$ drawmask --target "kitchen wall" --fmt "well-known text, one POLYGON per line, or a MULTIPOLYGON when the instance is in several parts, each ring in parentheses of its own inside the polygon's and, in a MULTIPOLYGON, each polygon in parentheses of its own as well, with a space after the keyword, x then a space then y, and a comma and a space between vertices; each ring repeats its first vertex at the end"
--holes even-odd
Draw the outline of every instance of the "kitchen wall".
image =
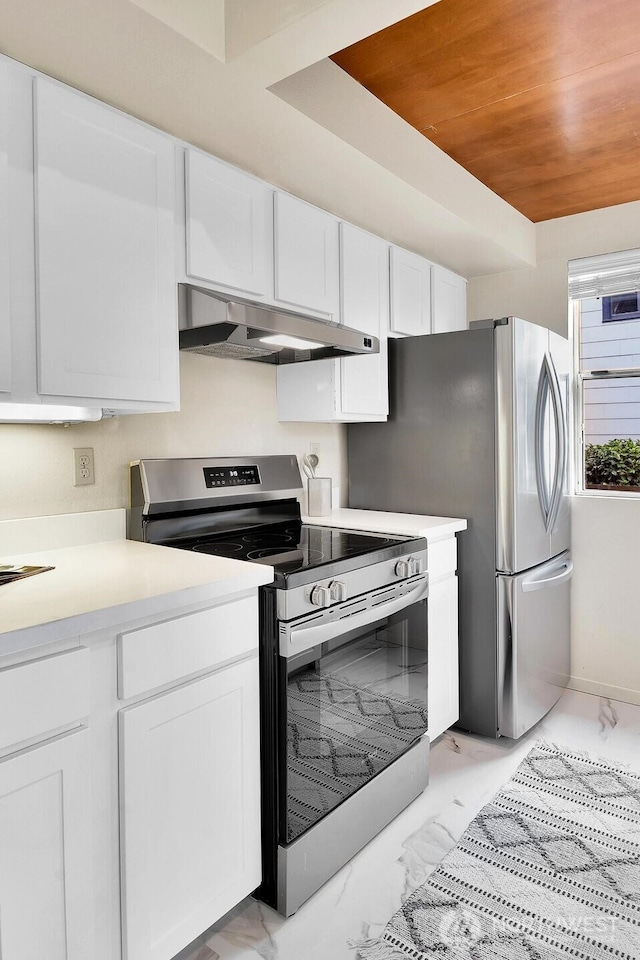
POLYGON ((131 460, 147 457, 198 456, 216 455, 225 456, 280 453, 301 455, 309 450, 309 442, 319 443, 320 455, 319 475, 330 476, 346 495, 346 430, 340 425, 277 422, 274 366, 262 363, 216 359, 199 355, 181 354, 181 412, 124 416, 91 424, 71 425, 0 425, 0 520, 122 507, 128 504, 128 465, 131 460), (96 483, 90 486, 73 487, 73 447, 94 447, 96 483))
MULTIPOLYGON (((336 2, 297 1, 295 11, 312 12, 242 56, 223 65, 223 38, 219 37, 218 1, 211 22, 211 56, 148 12, 179 12, 185 5, 147 0, 111 0, 108 4, 83 0, 5 0, 0 6, 0 51, 81 88, 381 235, 466 274, 479 273, 481 263, 519 264, 534 261, 531 225, 456 167, 443 153, 430 150, 418 177, 399 156, 389 156, 398 141, 373 131, 376 146, 353 147, 344 131, 325 129, 269 91, 269 87, 360 37, 365 15, 371 32, 383 26, 391 8, 398 19, 425 5, 421 0, 349 0, 338 17, 336 2), (426 195, 424 181, 439 185, 436 197, 426 195), (444 198, 458 198, 453 212, 444 198)), ((322 443, 323 471, 342 477, 344 469, 344 429, 337 426, 276 423, 274 371, 260 365, 183 356, 182 411, 178 414, 137 416, 75 427, 0 425, 0 518, 122 506, 126 501, 126 465, 133 457, 261 452, 303 452, 309 439, 322 443), (94 487, 72 488, 71 448, 80 445, 95 448, 97 482, 94 487)), ((587 497, 575 505, 575 609, 573 639, 575 685, 640 700, 640 657, 633 656, 638 632, 627 578, 640 541, 640 502, 587 497)), ((560 331, 567 331, 567 259, 640 246, 640 202, 536 225, 537 266, 472 279, 469 284, 470 317, 521 315, 560 331)))
MULTIPOLYGON (((572 685, 575 689, 640 704, 640 629, 636 602, 640 536, 640 497, 575 496, 573 506, 573 554, 575 566, 572 594, 572 685)), ((640 201, 537 224, 538 267, 471 279, 468 285, 469 319, 506 315, 521 316, 566 334, 568 326, 567 262, 571 259, 640 247, 640 201)))

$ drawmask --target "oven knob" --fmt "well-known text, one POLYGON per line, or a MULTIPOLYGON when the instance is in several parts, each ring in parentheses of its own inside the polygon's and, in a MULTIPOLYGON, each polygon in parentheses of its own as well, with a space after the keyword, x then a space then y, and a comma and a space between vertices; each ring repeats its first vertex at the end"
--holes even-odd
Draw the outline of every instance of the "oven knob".
POLYGON ((407 577, 411 575, 410 566, 410 561, 407 559, 398 560, 395 566, 395 575, 399 577, 407 577))
POLYGON ((332 603, 345 601, 347 598, 347 589, 345 584, 340 581, 332 581, 329 586, 331 599, 332 603))
POLYGON ((420 559, 412 557, 408 560, 411 575, 418 574, 422 572, 422 563, 420 559))
POLYGON ((311 603, 320 607, 328 607, 331 603, 331 593, 329 587, 318 585, 313 588, 310 597, 311 603))

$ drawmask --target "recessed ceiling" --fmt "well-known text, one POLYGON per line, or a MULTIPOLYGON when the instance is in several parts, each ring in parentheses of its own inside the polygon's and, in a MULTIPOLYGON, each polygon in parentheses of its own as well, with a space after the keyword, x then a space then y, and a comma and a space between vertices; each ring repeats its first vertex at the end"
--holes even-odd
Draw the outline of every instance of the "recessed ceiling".
POLYGON ((529 219, 536 222, 640 199, 640 2, 634 0, 442 0, 430 7, 334 54, 331 59, 396 113, 529 219))

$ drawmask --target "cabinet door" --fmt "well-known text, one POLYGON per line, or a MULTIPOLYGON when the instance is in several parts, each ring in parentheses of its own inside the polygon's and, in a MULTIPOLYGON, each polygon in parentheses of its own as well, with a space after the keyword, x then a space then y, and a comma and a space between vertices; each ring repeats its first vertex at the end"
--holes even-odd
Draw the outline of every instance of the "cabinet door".
POLYGON ((35 134, 37 310, 40 394, 128 401, 176 401, 178 394, 177 298, 173 238, 174 223, 175 149, 172 140, 119 112, 53 82, 38 78, 35 82, 35 134))
POLYGON ((8 70, 5 63, 0 63, 0 393, 9 393, 11 389, 11 373, 10 290, 8 220, 8 70))
POLYGON ((121 837, 124 889, 124 943, 126 960, 168 960, 254 889, 261 880, 260 842, 259 707, 257 659, 251 659, 120 712, 121 786, 121 837))
POLYGON ((390 331, 400 335, 419 335, 431 333, 431 266, 430 262, 415 254, 392 245, 390 252, 390 331))
POLYGON ((468 325, 466 314, 466 279, 438 265, 434 264, 432 268, 431 287, 431 296, 432 332, 436 333, 466 329, 468 325))
POLYGON ((275 298, 289 304, 332 315, 337 320, 339 313, 339 224, 333 216, 299 199, 276 191, 275 198, 275 298))
POLYGON ((458 583, 456 575, 450 575, 436 582, 430 582, 428 608, 428 660, 429 664, 428 685, 428 734, 431 742, 457 721, 459 714, 458 639, 458 583))
POLYGON ((388 412, 387 340, 389 307, 388 243, 343 222, 341 226, 341 277, 342 321, 345 325, 373 335, 380 339, 380 351, 377 355, 341 359, 341 412, 354 417, 386 416, 388 412))
POLYGON ((338 359, 324 360, 276 366, 277 390, 277 411, 279 421, 316 422, 334 422, 342 419, 339 407, 340 391, 340 368, 338 359))
POLYGON ((389 288, 388 277, 388 243, 349 224, 341 223, 340 228, 340 245, 342 321, 346 325, 374 335, 380 339, 380 353, 372 356, 353 357, 279 366, 277 370, 278 418, 283 421, 329 421, 348 422, 385 419, 388 414, 388 386, 387 345, 389 288))
POLYGON ((89 826, 90 798, 88 731, 83 729, 0 761, 0 949, 2 960, 22 960, 41 957, 50 960, 85 960, 93 955, 92 886, 92 869, 89 826))
POLYGON ((254 296, 273 296, 273 190, 266 184, 212 157, 188 149, 186 157, 187 272, 189 276, 236 289, 254 296))

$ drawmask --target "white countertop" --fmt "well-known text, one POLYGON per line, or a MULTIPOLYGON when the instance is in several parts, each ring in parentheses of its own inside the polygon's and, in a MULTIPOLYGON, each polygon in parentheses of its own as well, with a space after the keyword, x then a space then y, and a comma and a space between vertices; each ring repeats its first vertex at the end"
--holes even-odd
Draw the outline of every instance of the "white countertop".
MULTIPOLYGON (((88 538, 93 528, 106 530, 105 540, 17 554, 0 554, 1 563, 51 565, 56 569, 0 586, 0 655, 13 654, 32 647, 89 633, 147 616, 161 616, 179 607, 216 600, 254 588, 274 580, 271 566, 194 553, 112 537, 121 536, 120 527, 114 532, 90 517, 94 525, 82 534, 88 538)), ((326 517, 302 517, 309 524, 403 536, 421 536, 432 542, 448 538, 468 527, 464 519, 343 508, 334 510, 326 517)), ((65 518, 35 518, 33 536, 22 538, 22 542, 64 542, 62 522, 65 518), (45 536, 47 528, 42 521, 55 525, 54 536, 45 536)), ((5 549, 17 539, 5 537, 5 549)), ((73 522, 74 537, 81 528, 73 522)), ((20 534, 25 533, 21 521, 20 534)))
POLYGON ((90 632, 141 617, 160 615, 179 606, 215 600, 273 581, 273 570, 270 566, 210 556, 127 540, 111 541, 1 557, 1 563, 53 565, 56 569, 0 585, 0 656, 38 645, 90 632))
POLYGON ((450 537, 467 528, 467 521, 463 519, 412 514, 341 508, 336 508, 329 515, 321 517, 307 516, 302 517, 305 523, 324 526, 332 526, 355 530, 377 532, 401 536, 421 536, 432 542, 450 537))

